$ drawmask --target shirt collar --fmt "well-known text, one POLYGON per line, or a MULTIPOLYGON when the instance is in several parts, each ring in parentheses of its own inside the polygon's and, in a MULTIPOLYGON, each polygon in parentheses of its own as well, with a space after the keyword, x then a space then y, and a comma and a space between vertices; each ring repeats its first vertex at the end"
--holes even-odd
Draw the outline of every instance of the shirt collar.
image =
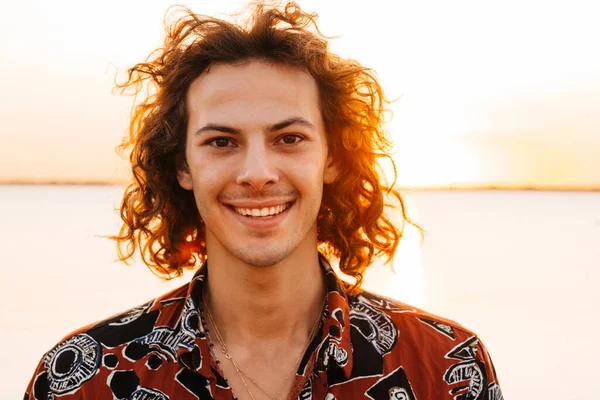
MULTIPOLYGON (((298 374, 303 375, 312 370, 326 382, 328 373, 341 374, 348 378, 352 369, 352 349, 350 339, 350 310, 348 302, 347 285, 340 280, 327 260, 323 255, 319 254, 320 265, 324 274, 327 294, 325 316, 320 334, 317 334, 309 346, 299 366, 298 374)), ((209 345, 202 320, 200 316, 200 309, 202 302, 203 285, 206 280, 208 266, 206 261, 199 269, 189 283, 185 303, 177 325, 179 329, 177 348, 177 358, 187 368, 196 371, 204 377, 213 378, 214 374, 210 364, 211 357, 209 345)))
POLYGON ((353 363, 350 329, 350 310, 347 291, 347 284, 341 281, 325 257, 319 253, 320 263, 324 274, 327 293, 327 298, 324 323, 320 335, 316 335, 308 349, 298 371, 298 375, 303 375, 312 370, 325 384, 329 375, 342 375, 349 379, 353 363))

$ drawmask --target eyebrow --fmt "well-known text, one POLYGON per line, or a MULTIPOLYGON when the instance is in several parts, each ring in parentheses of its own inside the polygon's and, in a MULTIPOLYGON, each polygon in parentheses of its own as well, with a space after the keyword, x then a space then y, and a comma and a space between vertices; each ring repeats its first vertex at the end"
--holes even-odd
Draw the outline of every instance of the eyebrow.
POLYGON ((270 132, 274 132, 285 128, 289 126, 296 125, 300 125, 311 129, 316 131, 316 128, 311 122, 306 119, 302 117, 292 117, 282 121, 269 126, 267 129, 270 132))
MULTIPOLYGON (((293 125, 300 125, 311 129, 316 131, 316 127, 311 122, 306 119, 302 117, 291 117, 281 121, 267 126, 267 132, 275 132, 277 131, 293 125)), ((233 127, 217 124, 212 123, 208 123, 196 131, 194 135, 199 135, 207 131, 217 131, 230 134, 240 134, 242 130, 233 127)))

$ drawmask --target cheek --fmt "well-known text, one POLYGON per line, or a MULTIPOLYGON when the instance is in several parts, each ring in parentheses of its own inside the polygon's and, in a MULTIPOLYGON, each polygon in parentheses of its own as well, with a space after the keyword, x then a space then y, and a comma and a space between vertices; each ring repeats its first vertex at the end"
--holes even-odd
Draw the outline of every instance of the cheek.
POLYGON ((222 189, 227 180, 226 169, 220 168, 217 163, 211 163, 207 160, 197 161, 189 164, 190 171, 193 182, 194 194, 199 207, 210 202, 210 198, 215 198, 222 189))
POLYGON ((225 180, 227 177, 226 173, 231 173, 231 161, 216 157, 210 154, 206 154, 196 149, 196 153, 191 155, 188 159, 188 163, 193 179, 196 184, 205 185, 225 180))
POLYGON ((323 170, 322 166, 314 163, 306 162, 295 165, 295 168, 290 169, 287 177, 292 185, 298 190, 305 199, 311 202, 319 202, 321 198, 323 189, 323 170))
POLYGON ((303 186, 314 186, 320 184, 322 179, 322 169, 318 166, 307 161, 300 161, 298 162, 288 163, 284 170, 288 171, 286 175, 293 181, 293 182, 303 186))

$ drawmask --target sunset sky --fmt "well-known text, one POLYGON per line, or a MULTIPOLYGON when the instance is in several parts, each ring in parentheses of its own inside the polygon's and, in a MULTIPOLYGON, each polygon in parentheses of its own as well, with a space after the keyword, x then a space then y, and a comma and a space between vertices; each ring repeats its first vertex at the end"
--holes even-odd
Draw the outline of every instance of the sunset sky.
MULTIPOLYGON (((463 186, 479 187, 494 186, 556 188, 600 188, 600 53, 596 49, 600 31, 594 2, 561 1, 557 2, 520 1, 486 2, 332 1, 300 0, 301 6, 318 12, 323 33, 341 37, 332 41, 332 50, 375 68, 390 98, 401 98, 391 107, 395 115, 389 128, 395 140, 395 153, 400 185, 418 187, 463 186)), ((172 1, 45 2, 32 0, 5 4, 0 19, 0 52, 2 58, 0 80, 0 182, 120 182, 127 178, 127 170, 113 150, 125 132, 132 99, 112 93, 115 73, 121 76, 128 67, 141 60, 161 44, 163 15, 172 1)), ((210 14, 235 12, 245 1, 187 1, 194 12, 210 14)))

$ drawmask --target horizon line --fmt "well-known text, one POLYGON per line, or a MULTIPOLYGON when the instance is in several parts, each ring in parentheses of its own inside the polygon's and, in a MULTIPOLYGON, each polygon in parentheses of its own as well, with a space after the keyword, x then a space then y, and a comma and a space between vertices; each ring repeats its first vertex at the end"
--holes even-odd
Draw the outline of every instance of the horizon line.
MULTIPOLYGON (((590 192, 600 191, 600 186, 590 185, 591 186, 571 185, 526 185, 504 184, 498 184, 480 185, 470 184, 426 185, 401 185, 397 184, 395 188, 400 191, 477 191, 481 190, 528 191, 567 191, 590 192)), ((4 181, 0 181, 0 186, 121 186, 125 187, 130 183, 119 181, 82 181, 60 180, 34 181, 20 180, 8 180, 4 181)))

